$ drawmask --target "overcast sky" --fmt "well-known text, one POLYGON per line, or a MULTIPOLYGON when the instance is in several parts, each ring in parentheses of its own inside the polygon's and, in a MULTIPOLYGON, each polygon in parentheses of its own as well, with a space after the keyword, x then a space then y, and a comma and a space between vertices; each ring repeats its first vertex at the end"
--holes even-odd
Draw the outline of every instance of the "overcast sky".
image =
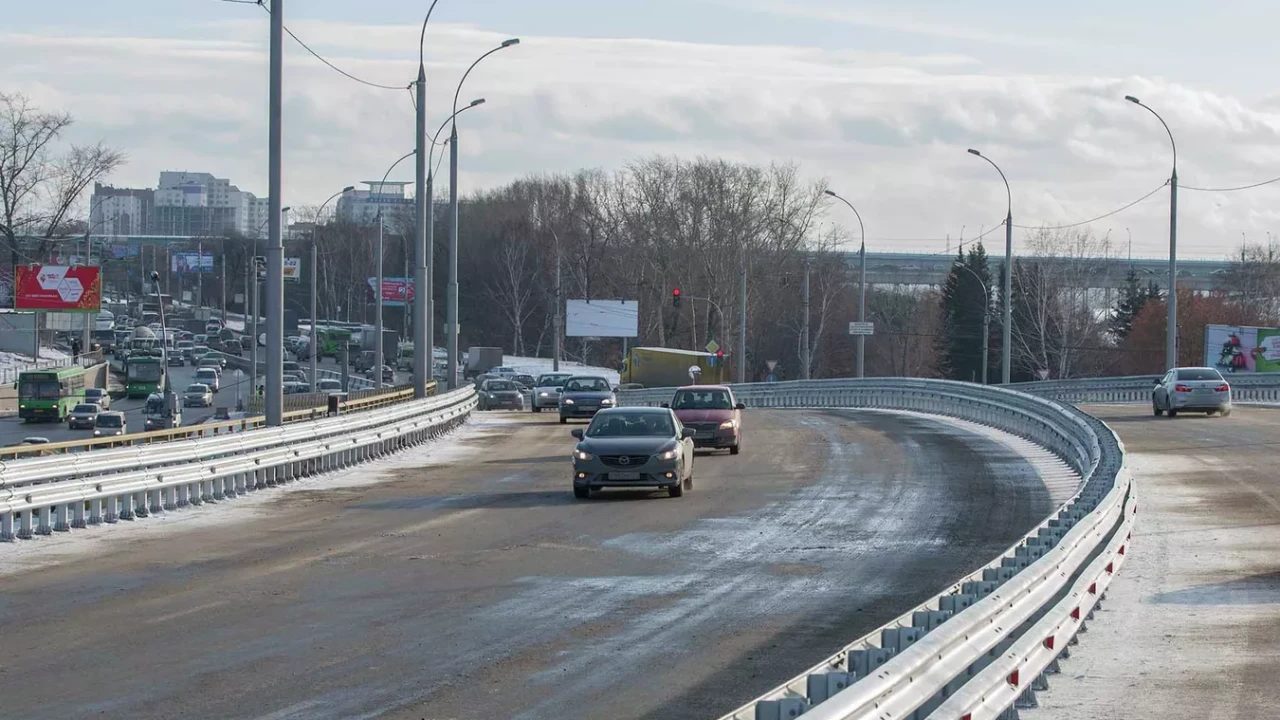
MULTIPOLYGON (((440 0, 428 31, 429 123, 433 129, 445 118, 461 73, 472 60, 507 37, 521 37, 521 45, 490 57, 469 78, 462 97, 488 99, 461 123, 461 187, 465 193, 532 173, 618 167, 651 154, 709 156, 756 163, 795 161, 809 179, 825 178, 860 209, 872 250, 936 250, 998 224, 1005 212, 1005 191, 993 168, 964 151, 976 146, 1002 166, 1012 185, 1015 225, 1070 223, 1108 213, 1156 189, 1168 176, 1172 153, 1158 120, 1122 98, 1134 93, 1162 114, 1179 142, 1180 184, 1204 187, 1236 186, 1280 176, 1280 102, 1272 76, 1280 58, 1273 29, 1280 25, 1280 3, 1263 0, 1141 0, 1052 3, 998 0, 440 0)), ((260 195, 266 195, 267 14, 256 6, 211 0, 61 0, 55 3, 9 3, 0 33, 0 89, 25 91, 41 106, 75 114, 74 142, 103 140, 128 151, 130 162, 110 179, 117 186, 154 186, 160 170, 210 171, 260 195)), ((341 76, 286 41, 284 204, 316 204, 345 185, 379 178, 391 161, 413 148, 413 113, 408 92, 368 88, 341 76)), ((405 87, 416 73, 418 30, 426 0, 287 0, 286 25, 337 66, 377 83, 405 87)), ((1280 183, 1248 191, 1218 194, 1185 190, 1179 196, 1180 256, 1215 258, 1280 230, 1280 183)), ((1123 254, 1167 255, 1168 193, 1164 190, 1136 207, 1091 225, 1123 254)), ((830 220, 857 225, 832 206, 830 220)), ((392 178, 411 180, 410 164, 392 178)))

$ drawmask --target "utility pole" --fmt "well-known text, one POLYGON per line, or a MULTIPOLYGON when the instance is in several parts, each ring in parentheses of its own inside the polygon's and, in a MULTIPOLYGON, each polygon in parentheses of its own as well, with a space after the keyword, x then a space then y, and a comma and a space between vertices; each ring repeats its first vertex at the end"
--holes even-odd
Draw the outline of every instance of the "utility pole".
MULTIPOLYGON (((431 310, 427 307, 431 297, 431 279, 428 268, 432 243, 426 240, 433 224, 430 193, 426 186, 427 161, 426 134, 426 77, 424 64, 420 62, 416 86, 415 177, 415 252, 413 318, 414 333, 413 376, 414 398, 426 398, 426 384, 431 378, 433 343, 431 331, 431 310)), ((382 288, 380 283, 377 292, 380 318, 382 288)), ((377 342, 381 348, 381 331, 377 342)), ((379 366, 378 373, 380 384, 381 370, 379 366)), ((383 360, 379 350, 379 364, 383 360)), ((382 262, 379 253, 379 268, 382 262)))
POLYGON ((1172 171, 1170 183, 1170 240, 1168 296, 1166 359, 1166 369, 1172 369, 1178 366, 1177 293, 1177 192, 1178 184, 1176 160, 1172 171))
POLYGON ((425 342, 417 347, 425 347, 421 351, 416 348, 414 354, 415 371, 419 367, 417 357, 420 352, 426 352, 426 359, 422 366, 425 371, 426 382, 434 378, 434 275, 433 269, 434 239, 434 174, 431 168, 427 168, 426 191, 426 206, 425 221, 426 225, 425 256, 426 269, 424 283, 421 287, 415 286, 415 317, 423 316, 421 320, 415 320, 415 333, 418 327, 422 328, 425 342), (424 296, 421 305, 423 311, 419 313, 418 292, 424 296))
POLYGON ((196 304, 197 310, 203 308, 202 296, 203 282, 202 241, 198 241, 197 248, 197 260, 196 275, 197 281, 196 304))
POLYGON ((809 260, 805 258, 802 286, 802 331, 801 338, 802 342, 801 355, 802 366, 801 371, 801 379, 806 380, 810 379, 811 358, 810 339, 810 265, 809 260))
POLYGON ((563 319, 562 315, 564 303, 561 294, 561 262, 558 236, 554 236, 556 240, 554 303, 555 301, 554 316, 553 361, 553 371, 557 373, 560 369, 560 363, 562 351, 563 319))
POLYGON ((382 366, 385 361, 384 357, 383 296, 382 289, 384 281, 384 220, 380 210, 377 217, 378 223, 376 258, 377 291, 375 295, 375 329, 376 333, 375 342, 375 387, 381 388, 383 381, 382 366))
MULTIPOLYGON (((866 321, 866 253, 865 240, 860 248, 859 308, 858 313, 858 320, 861 323, 866 321)), ((865 378, 865 336, 860 334, 857 338, 857 378, 865 378)))
POLYGON ((226 279, 228 274, 227 261, 227 256, 225 248, 225 240, 221 242, 222 265, 220 297, 220 318, 224 326, 227 320, 226 301, 226 279))
POLYGON ((739 272, 739 334, 737 372, 738 382, 747 383, 746 368, 746 359, 747 309, 747 272, 744 258, 740 265, 739 272))
POLYGON ((251 283, 248 288, 253 292, 246 295, 246 306, 250 314, 250 321, 248 326, 251 332, 251 350, 250 355, 253 392, 256 396, 258 381, 258 339, 259 335, 258 326, 258 319, 259 313, 258 302, 259 290, 258 269, 256 261, 257 245, 255 241, 254 248, 254 254, 250 259, 250 271, 251 283))
POLYGON ((281 173, 282 157, 282 110, 283 0, 272 0, 270 19, 269 137, 269 228, 269 239, 267 251, 267 359, 265 397, 265 417, 267 426, 279 426, 283 424, 282 369, 283 357, 283 291, 282 182, 281 173))
POLYGON ((310 359, 310 381, 314 393, 318 380, 317 360, 319 349, 318 321, 317 302, 318 298, 317 283, 317 246, 315 234, 313 229, 310 264, 311 296, 310 300, 311 330, 308 346, 310 359))
POLYGON ((448 271, 446 328, 447 332, 447 386, 451 389, 457 386, 457 369, 459 333, 458 328, 459 317, 458 268, 458 142, 455 122, 451 123, 450 152, 449 266, 448 271))

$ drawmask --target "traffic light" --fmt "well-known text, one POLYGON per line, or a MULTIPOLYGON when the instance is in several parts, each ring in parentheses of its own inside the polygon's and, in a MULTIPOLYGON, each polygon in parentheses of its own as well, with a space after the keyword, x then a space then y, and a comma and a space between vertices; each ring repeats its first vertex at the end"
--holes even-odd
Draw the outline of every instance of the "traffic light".
POLYGON ((673 288, 672 293, 672 300, 674 308, 679 308, 681 300, 681 292, 679 288, 673 288))
POLYGON ((723 358, 725 354, 723 349, 718 349, 715 354, 718 358, 723 359, 723 358))

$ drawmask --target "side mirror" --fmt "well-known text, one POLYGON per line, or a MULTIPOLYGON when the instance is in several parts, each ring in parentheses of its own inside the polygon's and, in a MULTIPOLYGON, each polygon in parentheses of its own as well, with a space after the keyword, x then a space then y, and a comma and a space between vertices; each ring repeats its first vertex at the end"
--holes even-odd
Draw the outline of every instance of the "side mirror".
POLYGON ((584 432, 582 428, 572 429, 571 434, 572 436, 579 440, 582 440, 584 436, 584 432))
POLYGON ((686 439, 693 438, 695 434, 693 430, 689 428, 683 428, 681 435, 682 439, 686 439))
POLYGON ((742 410, 746 409, 746 405, 742 402, 739 402, 734 406, 736 410, 742 410))
POLYGON ((666 402, 662 402, 660 405, 661 408, 669 409, 670 407, 670 403, 666 402))
POLYGON ((616 386, 612 388, 612 392, 616 393, 619 392, 620 392, 620 388, 617 386, 616 386))

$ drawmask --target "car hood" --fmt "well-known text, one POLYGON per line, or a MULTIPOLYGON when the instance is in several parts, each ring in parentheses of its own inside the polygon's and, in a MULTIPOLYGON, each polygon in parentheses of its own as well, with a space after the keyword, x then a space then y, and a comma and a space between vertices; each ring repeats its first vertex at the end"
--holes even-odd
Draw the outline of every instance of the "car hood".
POLYGON ((545 392, 548 393, 559 394, 561 391, 561 386, 536 386, 534 389, 535 392, 541 393, 545 392))
POLYGON ((571 398, 576 401, 585 400, 594 400, 598 401, 604 399, 612 399, 614 395, 610 392, 584 391, 562 391, 560 393, 561 398, 571 398))
POLYGON ((675 447, 676 441, 670 437, 649 437, 587 438, 578 444, 578 448, 586 452, 596 455, 652 455, 675 447))
POLYGON ((681 409, 674 411, 678 419, 683 423, 720 422, 734 418, 733 409, 681 409))

